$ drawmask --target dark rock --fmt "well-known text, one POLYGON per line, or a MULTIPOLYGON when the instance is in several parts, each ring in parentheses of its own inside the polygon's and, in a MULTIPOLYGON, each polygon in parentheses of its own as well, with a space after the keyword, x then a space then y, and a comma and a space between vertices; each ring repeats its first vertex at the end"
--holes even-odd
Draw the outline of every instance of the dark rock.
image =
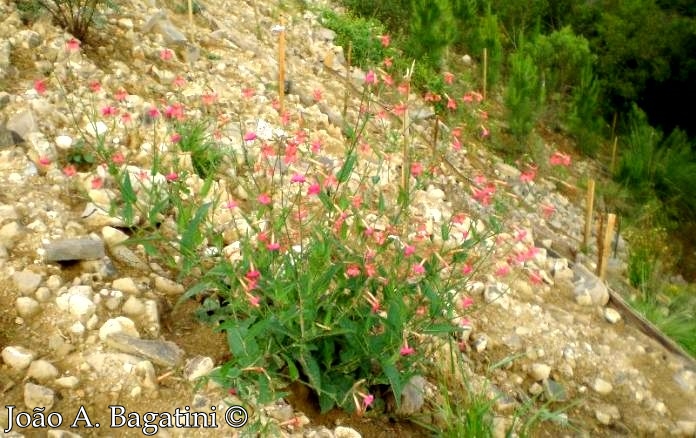
POLYGON ((124 334, 120 333, 112 333, 106 339, 107 345, 122 352, 137 355, 147 359, 158 365, 169 367, 174 367, 182 363, 183 359, 184 353, 175 343, 167 341, 151 340, 145 340, 124 334))

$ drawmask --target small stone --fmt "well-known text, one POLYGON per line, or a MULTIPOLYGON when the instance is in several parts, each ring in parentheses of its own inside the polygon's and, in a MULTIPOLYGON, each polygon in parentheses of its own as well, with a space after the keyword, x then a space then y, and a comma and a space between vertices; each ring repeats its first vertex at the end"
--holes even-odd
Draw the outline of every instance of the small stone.
POLYGON ((73 143, 73 139, 69 136, 65 135, 60 135, 55 138, 55 143, 58 148, 64 150, 70 149, 73 143))
POLYGON ((544 393, 548 401, 559 402, 564 402, 568 400, 568 396, 566 391, 564 387, 560 384, 552 379, 546 379, 543 383, 544 389, 544 393))
POLYGON ((609 323, 614 324, 615 324, 621 320, 621 316, 619 312, 612 308, 608 307, 607 307, 605 308, 604 309, 604 317, 609 323))
POLYGON ((289 420, 294 417, 294 412, 292 406, 286 404, 281 405, 277 405, 267 411, 268 416, 282 423, 289 420))
POLYGON ((35 357, 35 353, 32 351, 23 347, 17 346, 8 346, 2 350, 1 356, 4 362, 12 368, 18 371, 23 370, 29 366, 35 357))
POLYGON ((60 309, 68 312, 75 317, 83 321, 85 321, 91 317, 96 310, 96 304, 89 298, 83 295, 75 293, 66 293, 56 298, 56 304, 60 309))
POLYGON ((536 396, 540 394, 544 391, 543 386, 536 382, 535 382, 530 386, 529 390, 529 394, 536 396))
POLYGON ((339 426, 334 429, 334 438, 362 438, 362 436, 359 432, 349 427, 339 426))
POLYGON ((412 415, 420 411, 424 404, 424 394, 427 381, 422 376, 416 375, 411 378, 402 389, 401 399, 401 403, 397 411, 398 414, 406 416, 412 415))
POLYGON ((134 337, 141 337, 137 330, 133 321, 125 317, 116 317, 106 321, 99 330, 99 338, 104 342, 111 334, 125 334, 134 337))
POLYGON ((86 260, 95 260, 102 259, 105 255, 104 243, 102 241, 88 238, 83 238, 79 239, 65 239, 53 242, 44 246, 44 261, 48 263, 59 261, 86 260))
POLYGON ((112 282, 112 288, 123 292, 127 294, 138 295, 140 291, 135 282, 131 277, 127 277, 117 279, 112 282))
POLYGON ((40 309, 40 305, 37 301, 30 297, 18 297, 16 301, 16 307, 17 313, 21 318, 27 319, 39 313, 40 309))
POLYGON ((600 378, 596 378, 592 384, 592 389, 596 392, 602 395, 606 395, 608 394, 613 390, 613 386, 608 382, 600 378))
POLYGON ((119 261, 134 269, 141 271, 149 271, 149 266, 145 262, 141 260, 139 256, 135 254, 132 250, 124 246, 115 246, 111 247, 108 247, 114 259, 119 261))
POLYGON ((84 128, 86 133, 93 137, 103 136, 108 130, 108 126, 102 121, 98 121, 94 122, 90 121, 84 128))
POLYGON ((137 317, 143 314, 145 310, 145 304, 139 299, 134 296, 130 296, 124 304, 122 309, 124 313, 128 316, 133 317, 137 317))
POLYGON ((181 363, 183 359, 183 352, 174 342, 154 340, 144 340, 121 333, 112 333, 107 336, 106 342, 109 346, 125 353, 138 355, 150 360, 155 364, 167 367, 174 367, 181 363))
POLYGON ((170 295, 179 295, 183 294, 185 290, 184 286, 164 277, 156 276, 154 283, 157 290, 165 294, 170 295))
POLYGON ((214 366, 214 362, 212 358, 204 356, 196 356, 188 361, 183 371, 183 375, 186 380, 190 381, 194 381, 199 378, 205 376, 213 370, 214 366))
POLYGON ((45 408, 45 412, 50 412, 54 402, 54 392, 49 388, 31 383, 26 383, 24 387, 24 402, 26 407, 30 410, 38 407, 45 408))
POLYGON ((531 367, 529 373, 530 377, 531 377, 536 381, 542 381, 548 379, 551 369, 549 365, 542 363, 534 363, 531 367))
POLYGON ((139 384, 146 389, 157 389, 158 385, 157 378, 153 364, 149 361, 141 361, 136 365, 134 369, 134 373, 138 379, 139 384))
POLYGON ((481 333, 474 339, 473 344, 474 350, 478 353, 480 353, 484 351, 487 347, 489 339, 487 335, 485 333, 481 333))
POLYGON ((45 360, 36 360, 31 363, 27 372, 27 377, 35 379, 40 382, 46 382, 54 379, 58 377, 60 373, 58 369, 54 365, 49 362, 45 360))
POLYGON ((26 269, 19 272, 15 272, 13 275, 13 280, 18 291, 23 295, 29 295, 34 293, 40 284, 42 279, 41 275, 37 274, 30 270, 26 269))
POLYGON ((621 418, 620 413, 617 407, 613 405, 602 405, 595 409, 595 416, 600 423, 604 425, 610 425, 621 418))
POLYGON ((320 426, 318 429, 310 430, 305 432, 304 437, 305 438, 334 438, 334 436, 331 430, 330 430, 324 426, 320 426))
POLYGON ((678 434, 685 436, 693 437, 696 433, 696 421, 677 421, 676 423, 678 431, 678 434))
POLYGON ((102 236, 107 246, 111 248, 111 247, 119 245, 129 239, 128 235, 121 231, 115 228, 108 226, 102 227, 102 236))
POLYGON ((56 386, 67 389, 72 389, 76 388, 79 384, 79 382, 80 382, 78 378, 74 376, 68 376, 66 377, 59 378, 54 381, 54 382, 56 386))
POLYGON ((50 300, 52 296, 51 290, 47 287, 39 287, 36 291, 34 295, 39 302, 46 302, 50 300))
POLYGON ((78 434, 63 430, 57 429, 51 429, 47 431, 47 438, 80 438, 82 437, 78 434))

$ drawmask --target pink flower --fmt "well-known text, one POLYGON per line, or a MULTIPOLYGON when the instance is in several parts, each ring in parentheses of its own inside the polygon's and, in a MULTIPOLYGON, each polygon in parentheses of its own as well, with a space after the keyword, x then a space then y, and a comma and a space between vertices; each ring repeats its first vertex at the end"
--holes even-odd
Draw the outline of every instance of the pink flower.
POLYGON ((466 263, 462 268, 462 273, 463 275, 467 275, 473 272, 473 268, 471 264, 470 263, 466 263))
POLYGON ((252 141, 256 139, 257 138, 257 134, 255 132, 251 131, 245 134, 243 138, 245 142, 246 141, 252 141))
POLYGON ((419 162, 413 162, 410 167, 410 171, 411 175, 417 178, 421 175, 423 171, 423 167, 421 163, 419 162))
POLYGON ((254 269, 250 269, 245 275, 245 279, 246 278, 249 280, 257 280, 259 279, 261 275, 260 271, 254 269))
POLYGON ((463 309, 467 309, 474 305, 474 299, 468 296, 466 297, 464 297, 461 301, 461 305, 463 309))
POLYGON ((571 165, 571 159, 570 155, 566 154, 556 151, 551 156, 549 159, 549 164, 556 166, 561 165, 567 167, 571 165))
POLYGON ((132 116, 130 113, 126 112, 122 114, 121 115, 121 121, 124 125, 129 124, 132 122, 132 116))
POLYGON ((101 177, 94 177, 91 181, 91 185, 92 189, 99 189, 103 187, 104 181, 101 177))
POLYGON ((122 152, 119 151, 119 152, 114 153, 111 158, 112 162, 117 165, 120 165, 124 163, 125 162, 125 158, 122 152))
POLYGON ((46 92, 46 88, 47 89, 45 80, 41 79, 39 80, 35 80, 34 83, 33 87, 36 92, 40 95, 42 95, 46 92))
POLYGON ((161 50, 160 53, 160 59, 164 61, 170 61, 173 57, 173 51, 165 48, 166 49, 161 50))
POLYGON ((226 208, 231 210, 237 207, 237 202, 233 200, 229 200, 226 204, 225 206, 226 208))
POLYGON ((448 98, 447 107, 448 109, 453 110, 453 111, 457 109, 457 104, 455 100, 451 98, 448 98))
POLYGON ((541 205, 542 212, 545 218, 548 219, 555 213, 556 209, 554 205, 547 203, 545 203, 541 205))
POLYGON ((393 86, 394 82, 394 80, 392 76, 388 74, 384 74, 382 77, 383 82, 388 86, 393 86))
POLYGON ((319 194, 321 189, 319 184, 317 183, 313 183, 308 187, 307 194, 309 196, 313 195, 317 195, 319 194))
POLYGON ((390 44, 390 36, 388 35, 384 35, 380 36, 381 45, 385 48, 389 46, 390 44))
POLYGON ((126 99, 128 95, 127 91, 123 88, 119 88, 114 94, 114 99, 118 101, 122 101, 126 99))
POLYGON ((454 74, 453 74, 450 72, 444 72, 443 74, 443 78, 446 84, 450 85, 453 83, 454 79, 454 74))
POLYGON ((201 96, 202 102, 204 105, 209 106, 215 103, 217 99, 217 93, 207 92, 201 96))
POLYGON ((272 200, 270 196, 268 194, 264 193, 263 193, 259 195, 257 199, 259 203, 263 205, 267 205, 271 204, 272 200))
POLYGON ((176 181, 179 177, 177 173, 172 171, 173 172, 171 172, 165 176, 166 180, 171 182, 176 181))
POLYGON ((182 76, 177 76, 173 81, 173 85, 180 88, 184 86, 185 86, 186 82, 186 78, 185 80, 182 76))
POLYGON ((95 80, 95 81, 90 82, 89 86, 92 92, 96 93, 100 91, 101 91, 101 86, 100 82, 95 80))
POLYGON ((79 51, 81 45, 80 41, 74 38, 72 38, 66 42, 66 50, 69 52, 74 53, 79 51))
POLYGON ((406 245, 404 248, 404 254, 406 257, 410 256, 415 253, 416 250, 415 246, 410 245, 406 245))
POLYGON ((537 285, 541 284, 542 282, 542 278, 539 272, 540 271, 530 271, 529 274, 529 279, 532 284, 537 285))
POLYGON ((51 162, 50 158, 43 156, 39 158, 38 163, 43 166, 47 166, 51 164, 51 162))
POLYGON ((388 57, 383 60, 383 64, 385 68, 390 68, 393 64, 393 59, 390 57, 388 57))
POLYGON ((462 150, 461 149, 461 143, 459 139, 455 137, 452 141, 452 148, 456 151, 462 150))
POLYGON ((175 118, 181 121, 185 119, 184 108, 183 104, 179 103, 173 103, 175 104, 168 105, 165 109, 164 113, 166 118, 175 118))
POLYGON ((507 276, 510 272, 510 267, 508 264, 504 264, 497 268, 495 272, 495 275, 499 277, 503 277, 507 276))
POLYGON ((304 183, 306 180, 305 176, 301 174, 297 173, 291 177, 291 183, 304 183))
POLYGON ((408 105, 404 103, 399 103, 393 107, 392 111, 395 115, 400 117, 403 116, 408 108, 408 105))
POLYGON ((178 133, 173 133, 170 137, 170 141, 173 143, 178 143, 181 139, 182 138, 180 134, 178 133))
POLYGON ((313 91, 313 98, 315 102, 319 102, 321 101, 323 97, 322 92, 320 89, 316 89, 314 90, 313 91))
POLYGON ((416 275, 420 275, 425 273, 425 268, 420 263, 416 263, 412 266, 412 270, 416 275))
POLYGON ((369 85, 373 85, 377 84, 377 78, 375 73, 373 70, 369 70, 366 74, 364 80, 365 84, 369 85))
POLYGON ((403 95, 408 95, 408 94, 410 90, 410 84, 407 82, 403 82, 405 83, 401 83, 397 88, 399 93, 403 95))
POLYGON ((374 400, 374 395, 370 394, 365 394, 367 395, 362 395, 362 397, 363 409, 367 409, 370 405, 371 406, 374 400))
POLYGON ((66 176, 70 177, 74 176, 77 172, 76 168, 73 164, 69 164, 71 165, 67 165, 63 170, 63 172, 66 176))
POLYGON ((101 107, 101 112, 102 116, 108 117, 110 116, 114 116, 118 114, 118 110, 114 107, 109 105, 102 108, 101 107))
POLYGON ((535 179, 536 175, 536 169, 532 168, 520 174, 520 181, 523 183, 527 183, 531 182, 535 179))
POLYGON ((150 107, 150 109, 148 111, 148 115, 153 119, 158 118, 160 115, 160 111, 155 107, 150 107))
POLYGON ((280 249, 280 244, 277 242, 272 242, 268 244, 266 246, 269 251, 276 251, 280 249))
POLYGON ((316 153, 320 152, 322 147, 322 143, 321 139, 315 139, 311 144, 311 151, 316 154, 316 153))
POLYGON ((489 136, 490 134, 490 132, 485 126, 481 125, 481 137, 485 138, 489 136))
POLYGON ((245 99, 249 99, 255 95, 255 90, 252 88, 244 88, 242 91, 242 95, 245 99))
POLYGON ((355 264, 350 264, 346 269, 346 275, 349 277, 356 277, 361 274, 360 273, 361 271, 359 266, 355 264))
POLYGON ((248 294, 247 297, 251 306, 255 307, 259 307, 260 305, 260 298, 257 296, 250 294, 248 294))
POLYGON ((401 347, 400 351, 400 355, 405 356, 407 356, 415 354, 415 350, 406 343, 405 345, 401 347))

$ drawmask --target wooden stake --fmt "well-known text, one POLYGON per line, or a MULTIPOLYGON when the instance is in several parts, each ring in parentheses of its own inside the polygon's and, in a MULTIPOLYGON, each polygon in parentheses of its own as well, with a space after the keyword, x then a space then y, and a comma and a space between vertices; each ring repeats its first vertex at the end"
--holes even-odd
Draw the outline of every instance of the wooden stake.
POLYGON ((611 160, 610 169, 610 173, 613 175, 615 167, 616 158, 617 150, 618 137, 616 136, 615 135, 613 143, 611 160))
POLYGON ((285 24, 283 19, 281 19, 281 25, 282 27, 279 34, 279 43, 278 47, 279 53, 278 52, 279 68, 278 77, 279 85, 279 98, 280 114, 282 115, 284 112, 285 79, 285 30, 284 26, 285 24))
POLYGON ((588 247, 591 233, 592 222, 594 202, 595 186, 595 180, 591 178, 588 182, 586 201, 585 225, 583 239, 583 247, 586 248, 588 247))
POLYGON ((188 7, 189 23, 192 27, 193 21, 193 0, 188 0, 188 7))
POLYGON ((435 120, 435 124, 433 132, 433 137, 431 147, 432 157, 433 161, 436 158, 437 154, 436 155, 437 149, 437 144, 439 132, 439 126, 440 122, 439 115, 436 115, 435 120))
POLYGON ((601 254, 601 258, 598 263, 598 270, 597 275, 599 276, 600 280, 604 281, 606 276, 606 269, 608 261, 609 255, 616 218, 616 214, 608 214, 605 232, 604 232, 602 249, 601 254))
MULTIPOLYGON (((346 76, 346 84, 351 84, 350 83, 351 57, 352 57, 352 41, 349 41, 348 44, 347 58, 346 63, 347 61, 346 76)), ((346 120, 348 104, 350 90, 348 85, 347 85, 345 89, 344 98, 343 113, 343 117, 344 121, 346 120)))
POLYGON ((483 48, 483 84, 482 88, 483 88, 482 92, 483 100, 486 100, 487 92, 487 48, 483 48))

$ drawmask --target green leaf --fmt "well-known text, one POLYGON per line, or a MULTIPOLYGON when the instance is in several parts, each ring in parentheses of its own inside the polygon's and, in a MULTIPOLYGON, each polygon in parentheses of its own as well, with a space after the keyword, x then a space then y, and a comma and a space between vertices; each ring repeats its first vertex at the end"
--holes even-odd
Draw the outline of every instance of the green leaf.
POLYGON ((397 404, 397 407, 400 406, 401 396, 402 391, 403 387, 403 383, 399 372, 395 365, 391 362, 386 360, 382 360, 381 363, 384 374, 387 376, 397 404))
POLYGON ((288 369, 289 376, 292 381, 295 381, 299 379, 299 372, 294 362, 290 357, 285 354, 281 353, 280 355, 283 359, 287 365, 288 369))
POLYGON ((321 372, 318 364, 315 358, 310 354, 305 353, 301 356, 300 361, 304 372, 308 377, 310 385, 319 393, 321 394, 322 390, 322 386, 321 372))
POLYGON ((450 231, 450 227, 448 223, 443 222, 441 225, 441 236, 443 241, 447 241, 449 239, 450 231))
POLYGON ((192 287, 187 290, 177 301, 177 305, 198 295, 199 294, 211 289, 211 285, 207 282, 201 282, 196 284, 192 287))
POLYGON ((347 156, 346 160, 337 175, 337 179, 339 183, 343 183, 347 181, 350 176, 357 161, 357 154, 351 153, 347 156))
POLYGON ((197 260, 197 258, 194 252, 198 245, 202 242, 203 237, 199 228, 201 223, 206 216, 212 204, 213 203, 208 202, 199 207, 193 219, 189 222, 180 242, 180 249, 184 257, 182 270, 179 276, 181 277, 187 274, 194 265, 197 260))

